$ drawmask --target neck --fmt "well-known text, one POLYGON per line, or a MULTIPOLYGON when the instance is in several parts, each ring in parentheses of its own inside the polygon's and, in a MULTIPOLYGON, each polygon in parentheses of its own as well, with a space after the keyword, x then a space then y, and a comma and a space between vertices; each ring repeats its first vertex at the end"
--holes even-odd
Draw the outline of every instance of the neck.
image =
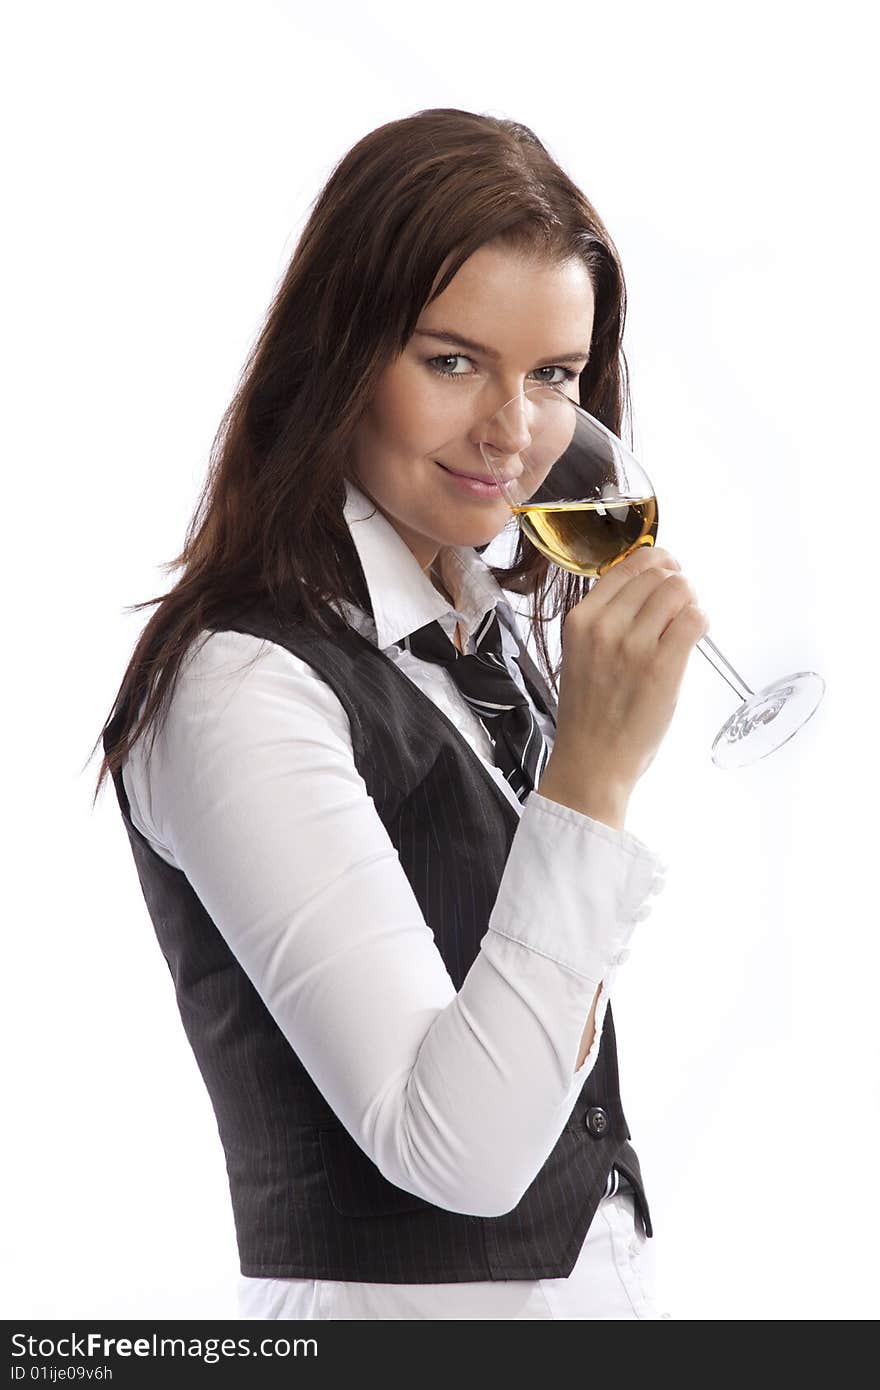
POLYGON ((424 572, 433 585, 451 605, 455 606, 455 601, 453 597, 449 592, 443 580, 440 568, 439 554, 430 565, 426 567, 424 572))

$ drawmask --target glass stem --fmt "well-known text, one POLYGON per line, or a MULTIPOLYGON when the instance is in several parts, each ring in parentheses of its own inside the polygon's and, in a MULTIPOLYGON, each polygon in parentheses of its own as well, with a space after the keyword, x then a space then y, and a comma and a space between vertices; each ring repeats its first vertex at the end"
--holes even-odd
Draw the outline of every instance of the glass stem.
POLYGON ((697 642, 696 647, 719 673, 743 702, 754 694, 742 678, 729 663, 718 648, 707 635, 697 642))

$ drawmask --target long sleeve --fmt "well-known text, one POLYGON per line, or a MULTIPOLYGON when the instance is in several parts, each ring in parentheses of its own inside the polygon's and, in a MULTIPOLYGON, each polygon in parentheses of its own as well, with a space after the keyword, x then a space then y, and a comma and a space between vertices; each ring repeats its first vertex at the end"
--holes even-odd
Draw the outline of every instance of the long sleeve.
POLYGON ((514 1207, 549 1155, 597 1055, 608 989, 637 921, 649 911, 645 899, 663 883, 659 861, 637 839, 532 792, 523 809, 480 951, 457 994, 391 840, 354 762, 348 716, 335 694, 309 665, 280 646, 238 633, 213 633, 183 667, 148 762, 133 754, 124 770, 136 825, 182 870, 296 1053, 341 1122, 390 1182, 450 1211, 496 1217, 514 1207), (604 981, 592 1051, 577 1073, 574 1066, 586 1018, 599 982, 604 981))

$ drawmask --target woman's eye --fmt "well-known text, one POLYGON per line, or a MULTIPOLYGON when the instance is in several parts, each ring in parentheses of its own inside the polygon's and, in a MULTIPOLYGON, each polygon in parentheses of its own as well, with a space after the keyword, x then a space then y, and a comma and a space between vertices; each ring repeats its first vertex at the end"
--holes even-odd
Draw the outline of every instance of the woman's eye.
POLYGON ((571 381, 578 375, 575 371, 561 366, 549 366, 536 369, 539 372, 562 372, 562 377, 556 381, 550 382, 548 377, 543 379, 550 384, 562 384, 563 381, 571 381))
POLYGON ((428 366, 442 376, 454 376, 465 375, 465 373, 447 371, 439 364, 453 363, 461 361, 468 361, 471 360, 459 354, 449 354, 435 357, 428 360, 428 366))
MULTIPOLYGON (((471 373, 445 369, 445 364, 460 362, 470 362, 469 358, 460 354, 448 354, 434 357, 427 360, 427 365, 439 375, 451 379, 463 379, 471 373)), ((554 380, 548 376, 538 378, 548 384, 559 384, 575 379, 578 373, 562 366, 554 365, 535 369, 535 373, 548 373, 557 372, 563 375, 554 380)))

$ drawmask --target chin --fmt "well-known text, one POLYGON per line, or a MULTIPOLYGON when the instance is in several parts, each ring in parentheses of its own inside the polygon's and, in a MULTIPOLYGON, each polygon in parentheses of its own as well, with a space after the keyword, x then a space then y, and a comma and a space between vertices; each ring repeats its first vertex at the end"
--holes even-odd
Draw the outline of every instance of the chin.
POLYGON ((484 547, 499 536, 510 519, 510 509, 505 505, 502 514, 494 525, 485 518, 481 521, 462 524, 450 529, 449 535, 441 543, 452 546, 475 547, 484 547))

